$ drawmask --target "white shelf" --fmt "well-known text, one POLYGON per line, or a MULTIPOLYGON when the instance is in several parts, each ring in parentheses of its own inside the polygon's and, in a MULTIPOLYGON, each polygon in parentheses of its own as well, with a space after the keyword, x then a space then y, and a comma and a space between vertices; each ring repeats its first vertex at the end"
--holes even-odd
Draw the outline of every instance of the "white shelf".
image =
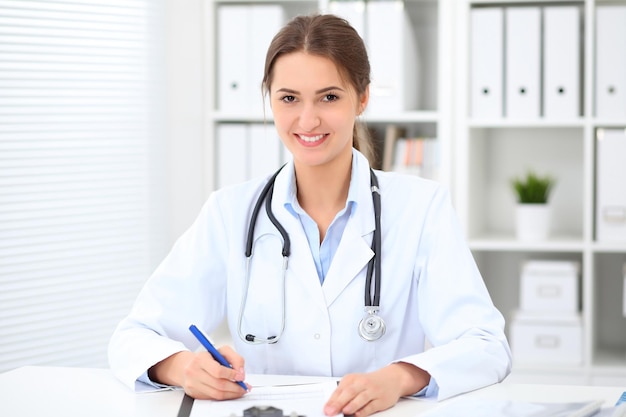
MULTIPOLYGON (((457 210, 468 236, 470 245, 494 302, 508 320, 519 305, 520 265, 528 259, 554 259, 578 261, 581 265, 580 288, 581 313, 583 320, 583 360, 580 365, 560 366, 516 364, 514 356, 513 376, 517 381, 596 384, 609 383, 626 383, 626 317, 622 316, 622 270, 626 257, 626 242, 597 242, 594 238, 595 214, 595 133, 597 128, 626 128, 626 120, 602 119, 594 116, 595 6, 608 1, 594 0, 564 1, 499 1, 465 0, 457 8, 457 41, 458 61, 456 78, 459 89, 455 95, 459 100, 455 105, 456 134, 455 139, 457 174, 455 178, 457 210), (583 62, 581 77, 581 116, 573 120, 514 120, 503 118, 485 120, 472 118, 468 110, 470 81, 469 32, 470 12, 471 8, 522 6, 558 6, 561 3, 580 6, 583 33, 581 37, 583 62), (552 173, 558 180, 550 201, 553 207, 553 228, 550 239, 540 242, 521 242, 514 238, 515 203, 509 180, 513 175, 522 173, 528 167, 540 173, 552 173)), ((616 2, 625 5, 626 0, 616 2)))
POLYGON ((584 0, 470 0, 469 3, 476 6, 495 5, 505 5, 509 4, 516 5, 533 5, 545 3, 551 3, 555 4, 562 3, 576 4, 576 3, 580 4, 584 3, 584 0))
POLYGON ((261 123, 266 122, 273 123, 273 118, 271 114, 266 115, 260 114, 238 114, 226 113, 219 111, 214 111, 210 113, 209 118, 211 122, 216 123, 226 122, 229 123, 233 122, 244 123, 261 123))
POLYGON ((525 242, 517 240, 511 236, 489 236, 491 237, 476 238, 469 241, 470 249, 476 251, 497 251, 520 252, 570 252, 574 253, 583 251, 586 246, 585 242, 579 237, 553 237, 545 241, 537 242, 525 242))
POLYGON ((597 119, 593 119, 592 124, 597 127, 616 128, 626 128, 626 120, 613 120, 597 119))
POLYGON ((593 252, 598 253, 617 253, 626 254, 626 242, 620 243, 614 242, 616 243, 600 242, 593 242, 592 247, 593 252))
POLYGON ((439 113, 435 111, 409 111, 400 113, 384 115, 368 114, 363 115, 362 118, 366 123, 438 123, 440 120, 439 113))
POLYGON ((584 119, 582 118, 575 120, 515 120, 505 119, 483 120, 470 119, 468 122, 468 126, 472 128, 580 128, 584 127, 586 123, 584 119))

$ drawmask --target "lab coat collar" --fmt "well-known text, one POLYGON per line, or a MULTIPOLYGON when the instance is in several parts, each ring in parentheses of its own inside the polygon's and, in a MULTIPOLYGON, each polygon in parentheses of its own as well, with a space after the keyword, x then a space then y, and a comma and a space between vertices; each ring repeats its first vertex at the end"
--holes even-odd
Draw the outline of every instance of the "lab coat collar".
MULTIPOLYGON (((277 177, 275 183, 272 204, 273 213, 289 233, 291 241, 291 254, 289 262, 289 268, 298 283, 305 286, 308 293, 319 300, 320 306, 326 308, 332 304, 348 284, 358 276, 365 280, 365 272, 367 264, 374 254, 370 247, 375 224, 370 181, 370 166, 365 156, 353 149, 353 176, 351 180, 356 188, 353 194, 356 204, 351 214, 324 282, 321 288, 308 243, 299 220, 290 213, 284 205, 290 200, 290 196, 293 191, 291 187, 295 183, 293 162, 289 162, 277 177)), ((262 222, 272 227, 271 222, 262 222)))

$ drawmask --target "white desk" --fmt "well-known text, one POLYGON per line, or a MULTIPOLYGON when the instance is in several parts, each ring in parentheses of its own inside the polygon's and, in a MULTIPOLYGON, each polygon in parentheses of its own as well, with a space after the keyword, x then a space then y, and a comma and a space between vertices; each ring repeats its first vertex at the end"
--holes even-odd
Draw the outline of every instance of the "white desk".
MULTIPOLYGON (((144 393, 135 394, 115 379, 108 369, 94 369, 51 367, 23 367, 0 375, 0 417, 149 417, 177 417, 184 394, 181 390, 144 393)), ((605 400, 605 406, 613 406, 626 387, 569 386, 555 385, 509 384, 505 382, 464 395, 471 398, 502 399, 536 402, 561 402, 595 400, 605 400)), ((455 399, 438 403, 426 400, 409 400, 403 399, 394 407, 375 416, 380 417, 414 417, 455 399)))
POLYGON ((115 378, 108 369, 95 369, 52 367, 24 367, 0 374, 0 416, 5 417, 164 417, 176 417, 184 394, 182 390, 135 394, 115 378))

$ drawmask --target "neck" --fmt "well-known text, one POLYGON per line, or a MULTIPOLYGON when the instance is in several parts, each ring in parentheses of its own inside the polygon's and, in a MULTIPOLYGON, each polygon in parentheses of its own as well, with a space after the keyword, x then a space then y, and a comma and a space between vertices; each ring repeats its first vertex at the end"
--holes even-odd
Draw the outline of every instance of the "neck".
POLYGON ((350 153, 350 160, 340 161, 332 166, 325 166, 313 167, 296 165, 297 198, 300 205, 317 224, 320 232, 320 243, 323 239, 328 227, 338 212, 345 207, 350 185, 352 164, 352 157, 350 153))
POLYGON ((300 204, 305 210, 311 206, 330 206, 338 204, 343 208, 348 194, 351 176, 352 164, 351 154, 349 159, 340 161, 332 166, 296 166, 297 197, 300 204))

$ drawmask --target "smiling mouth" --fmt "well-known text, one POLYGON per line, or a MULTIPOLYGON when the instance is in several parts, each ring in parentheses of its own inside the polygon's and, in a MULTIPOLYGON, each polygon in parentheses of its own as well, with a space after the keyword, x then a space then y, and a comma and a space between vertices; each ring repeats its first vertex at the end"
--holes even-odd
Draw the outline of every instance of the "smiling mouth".
POLYGON ((313 135, 314 136, 307 135, 297 134, 298 137, 305 142, 310 143, 316 142, 324 138, 327 135, 323 134, 313 135))

